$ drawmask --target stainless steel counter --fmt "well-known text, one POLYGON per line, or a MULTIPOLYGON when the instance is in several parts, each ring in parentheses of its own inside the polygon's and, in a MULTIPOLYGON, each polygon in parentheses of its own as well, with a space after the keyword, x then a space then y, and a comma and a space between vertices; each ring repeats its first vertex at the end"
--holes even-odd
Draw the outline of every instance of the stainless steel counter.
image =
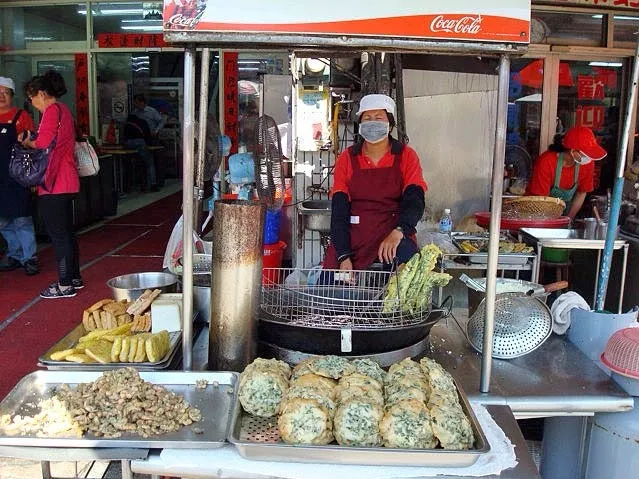
POLYGON ((441 321, 431 329, 428 355, 441 363, 459 382, 469 398, 487 404, 509 405, 516 418, 563 416, 575 415, 580 416, 592 415, 596 412, 611 412, 626 411, 633 408, 633 399, 620 388, 594 363, 563 337, 554 334, 538 349, 522 357, 509 360, 493 360, 490 393, 479 393, 481 355, 472 348, 464 334, 467 317, 465 310, 455 308, 453 316, 441 321))
MULTIPOLYGON (((265 467, 262 475, 242 473, 242 462, 246 461, 229 445, 213 450, 184 450, 174 451, 172 460, 167 460, 162 457, 159 451, 152 451, 146 460, 131 461, 131 469, 136 473, 158 475, 175 475, 183 477, 198 478, 203 477, 227 478, 276 479, 268 469, 268 463, 264 463, 265 467), (216 461, 217 456, 226 453, 237 455, 237 460, 232 471, 220 468, 216 461)), ((516 421, 508 407, 494 405, 487 408, 492 417, 515 446, 515 452, 518 462, 517 467, 505 470, 498 476, 483 476, 489 478, 510 479, 536 479, 540 477, 536 467, 528 451, 527 446, 516 421)), ((352 477, 359 477, 361 466, 344 466, 352 469, 352 477)), ((300 464, 300 467, 314 468, 318 466, 313 464, 300 464)), ((419 468, 415 468, 415 473, 419 474, 419 468)), ((424 478, 433 476, 419 476, 424 478)))

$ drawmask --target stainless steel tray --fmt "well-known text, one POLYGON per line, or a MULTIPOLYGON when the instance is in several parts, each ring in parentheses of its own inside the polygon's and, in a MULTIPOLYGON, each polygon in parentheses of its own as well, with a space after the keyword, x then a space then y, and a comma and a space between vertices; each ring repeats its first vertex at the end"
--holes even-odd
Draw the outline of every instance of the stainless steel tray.
MULTIPOLYGON (((470 263, 475 264, 488 264, 488 252, 474 253, 465 253, 461 247, 459 242, 466 240, 475 240, 473 239, 488 240, 484 237, 480 238, 458 234, 458 235, 453 236, 453 242, 460 252, 458 256, 467 258, 470 263)), ((498 264, 525 265, 534 255, 534 253, 498 253, 498 264)), ((507 236, 503 236, 503 240, 509 240, 513 238, 507 236)))
MULTIPOLYGON (((574 229, 548 228, 521 228, 520 230, 523 241, 529 244, 534 245, 538 243, 542 243, 544 248, 584 249, 603 250, 605 245, 605 240, 583 239, 583 231, 574 229)), ((625 241, 616 239, 613 244, 615 250, 620 249, 624 246, 625 241)))
POLYGON ((105 364, 97 363, 77 363, 66 361, 55 361, 51 359, 51 354, 60 351, 73 348, 78 342, 80 338, 88 333, 81 323, 56 343, 39 358, 39 365, 51 370, 79 370, 83 371, 92 370, 97 371, 110 370, 125 367, 132 367, 141 371, 146 370, 148 371, 166 369, 171 363, 179 349, 181 349, 181 332, 173 332, 169 333, 170 342, 169 346, 169 350, 162 360, 155 362, 142 362, 138 363, 124 362, 117 362, 105 364))
MULTIPOLYGON (((509 264, 524 265, 528 262, 531 257, 531 254, 518 254, 516 253, 508 254, 503 253, 498 255, 498 264, 509 264)), ((488 264, 488 253, 480 253, 468 256, 468 262, 475 264, 488 264)))
POLYGON ((268 461, 346 464, 405 466, 465 467, 474 464, 481 455, 486 453, 491 449, 464 392, 457 385, 461 404, 464 411, 470 419, 475 437, 475 449, 460 451, 438 449, 399 449, 379 447, 366 448, 341 446, 336 444, 321 446, 306 445, 300 446, 285 444, 280 440, 276 417, 268 418, 255 417, 244 412, 237 397, 227 440, 236 447, 240 455, 248 459, 268 461))
MULTIPOLYGON (((140 372, 140 376, 145 380, 164 387, 169 390, 184 397, 189 404, 200 409, 202 416, 201 421, 167 434, 146 438, 131 434, 119 438, 109 439, 86 434, 81 438, 44 438, 33 435, 23 436, 9 436, 0 426, 0 445, 15 446, 96 448, 100 447, 117 448, 213 448, 222 446, 228 433, 230 417, 235 404, 237 385, 239 374, 231 372, 154 372, 140 372), (209 382, 205 389, 198 389, 194 386, 197 380, 205 380, 209 382), (203 431, 199 435, 196 430, 203 431)), ((80 383, 92 382, 103 373, 98 371, 36 371, 24 377, 5 398, 0 404, 0 416, 5 414, 30 416, 38 412, 37 403, 54 395, 56 388, 66 383, 73 387, 80 383)))

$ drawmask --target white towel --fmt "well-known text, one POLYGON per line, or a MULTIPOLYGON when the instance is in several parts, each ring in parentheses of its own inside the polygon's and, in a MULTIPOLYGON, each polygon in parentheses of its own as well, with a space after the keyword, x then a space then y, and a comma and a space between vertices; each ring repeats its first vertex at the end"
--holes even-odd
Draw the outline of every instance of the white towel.
POLYGON ((553 332, 560 335, 565 333, 570 326, 571 322, 571 309, 578 308, 590 311, 590 307, 586 301, 578 294, 574 292, 567 292, 558 297, 551 306, 551 313, 553 320, 553 332))

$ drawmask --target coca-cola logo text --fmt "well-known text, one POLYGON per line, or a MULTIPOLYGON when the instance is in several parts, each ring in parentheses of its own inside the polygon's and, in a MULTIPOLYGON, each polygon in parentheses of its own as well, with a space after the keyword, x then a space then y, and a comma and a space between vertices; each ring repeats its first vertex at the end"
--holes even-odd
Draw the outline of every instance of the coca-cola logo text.
POLYGON ((180 13, 174 15, 169 18, 167 24, 168 22, 169 27, 179 27, 191 29, 195 27, 199 22, 204 12, 203 10, 193 17, 186 16, 180 13))
POLYGON ((458 33, 465 34, 476 34, 480 32, 482 19, 480 15, 476 16, 466 16, 456 19, 448 19, 443 15, 439 15, 432 20, 430 27, 431 31, 436 32, 458 33))

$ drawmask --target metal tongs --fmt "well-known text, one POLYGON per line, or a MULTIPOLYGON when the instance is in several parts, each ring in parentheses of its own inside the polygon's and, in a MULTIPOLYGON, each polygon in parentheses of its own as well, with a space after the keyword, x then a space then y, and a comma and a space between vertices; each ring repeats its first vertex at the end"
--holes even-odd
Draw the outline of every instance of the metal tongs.
POLYGON ((486 292, 486 288, 485 283, 481 283, 472 278, 471 278, 464 273, 462 273, 459 278, 462 282, 472 289, 476 290, 476 291, 485 293, 486 292))
MULTIPOLYGON (((532 288, 525 292, 525 296, 536 297, 543 296, 552 292, 567 288, 569 283, 566 281, 560 281, 544 285, 539 285, 538 287, 532 288)), ((486 285, 468 276, 464 273, 462 273, 459 278, 462 282, 472 289, 484 293, 486 292, 486 285)))

